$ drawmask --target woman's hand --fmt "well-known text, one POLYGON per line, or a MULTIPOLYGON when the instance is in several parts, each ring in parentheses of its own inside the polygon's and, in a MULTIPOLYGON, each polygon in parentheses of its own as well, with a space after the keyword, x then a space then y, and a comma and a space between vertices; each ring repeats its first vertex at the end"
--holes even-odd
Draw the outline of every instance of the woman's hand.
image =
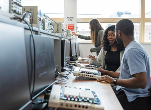
POLYGON ((104 81, 108 83, 113 84, 113 78, 106 75, 102 76, 100 79, 96 80, 100 82, 103 81, 104 81))
POLYGON ((72 32, 73 35, 78 36, 80 35, 74 32, 72 32))
POLYGON ((87 57, 91 60, 97 59, 95 57, 95 56, 90 55, 87 57))
POLYGON ((101 72, 102 75, 106 75, 106 70, 105 70, 101 68, 97 68, 97 70, 101 72))

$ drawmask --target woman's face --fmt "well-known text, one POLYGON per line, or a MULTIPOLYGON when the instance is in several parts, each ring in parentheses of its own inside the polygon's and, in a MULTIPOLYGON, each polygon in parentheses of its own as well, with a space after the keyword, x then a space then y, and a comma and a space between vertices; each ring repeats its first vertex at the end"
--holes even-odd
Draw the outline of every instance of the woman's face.
POLYGON ((110 44, 114 44, 116 42, 115 33, 114 31, 108 31, 108 33, 107 38, 110 44))

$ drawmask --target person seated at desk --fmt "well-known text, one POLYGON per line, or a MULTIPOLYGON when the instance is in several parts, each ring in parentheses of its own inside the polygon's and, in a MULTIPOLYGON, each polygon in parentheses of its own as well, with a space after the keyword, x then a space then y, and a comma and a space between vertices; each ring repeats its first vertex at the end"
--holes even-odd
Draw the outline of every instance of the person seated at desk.
POLYGON ((115 92, 118 99, 122 106, 124 110, 148 110, 150 102, 150 96, 149 92, 150 84, 150 69, 149 58, 146 52, 142 46, 138 42, 134 41, 134 26, 132 21, 127 19, 122 19, 124 20, 120 20, 116 25, 116 38, 118 43, 123 42, 124 44, 125 49, 121 63, 121 69, 120 73, 114 72, 105 72, 107 71, 100 68, 97 69, 103 74, 104 74, 99 81, 103 81, 107 82, 111 84, 117 85, 115 92))
POLYGON ((86 36, 80 35, 74 32, 72 32, 73 35, 78 36, 78 38, 84 39, 87 40, 92 40, 93 45, 94 43, 95 48, 91 48, 90 50, 91 54, 92 52, 96 52, 97 56, 99 54, 101 47, 101 41, 104 29, 103 29, 101 25, 97 19, 92 19, 89 23, 89 29, 91 29, 91 33, 90 31, 91 36, 86 36))
POLYGON ((113 72, 118 71, 119 73, 120 69, 120 64, 124 51, 124 45, 122 44, 117 43, 115 36, 115 25, 112 25, 110 26, 105 30, 102 41, 102 48, 97 58, 97 60, 94 56, 90 55, 89 56, 90 61, 88 62, 92 65, 94 65, 98 67, 102 66, 103 69, 110 71, 115 71, 113 72))

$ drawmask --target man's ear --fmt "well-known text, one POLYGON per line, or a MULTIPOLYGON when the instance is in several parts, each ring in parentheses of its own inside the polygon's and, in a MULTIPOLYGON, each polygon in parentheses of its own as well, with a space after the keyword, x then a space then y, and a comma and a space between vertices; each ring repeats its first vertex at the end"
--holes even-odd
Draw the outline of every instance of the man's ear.
POLYGON ((118 29, 118 33, 117 33, 120 38, 121 38, 121 31, 119 30, 118 29))

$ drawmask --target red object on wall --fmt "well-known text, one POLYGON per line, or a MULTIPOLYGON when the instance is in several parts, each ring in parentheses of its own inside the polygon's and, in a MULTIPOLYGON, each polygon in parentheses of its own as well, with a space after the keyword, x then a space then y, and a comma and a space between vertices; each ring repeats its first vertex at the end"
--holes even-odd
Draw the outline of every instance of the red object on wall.
POLYGON ((74 31, 74 24, 68 24, 68 29, 71 29, 69 30, 74 31))

